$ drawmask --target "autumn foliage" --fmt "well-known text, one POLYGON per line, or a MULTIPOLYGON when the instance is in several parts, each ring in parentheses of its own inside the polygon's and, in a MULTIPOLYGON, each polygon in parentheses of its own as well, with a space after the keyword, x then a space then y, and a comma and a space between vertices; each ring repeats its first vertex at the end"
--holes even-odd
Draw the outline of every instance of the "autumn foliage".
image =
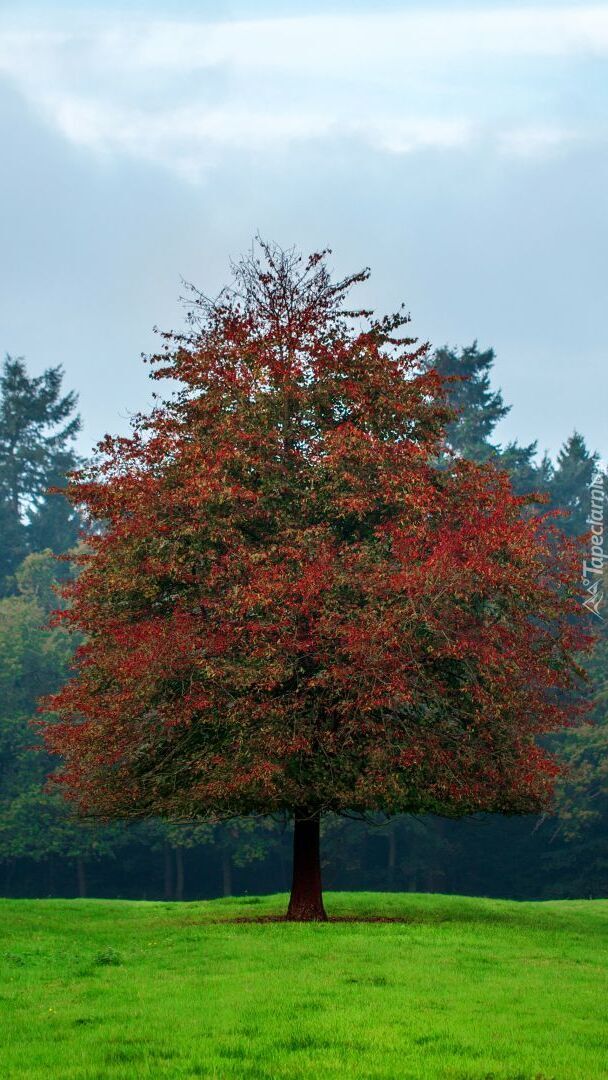
POLYGON ((234 283, 213 302, 194 292, 187 332, 166 336, 153 375, 178 380, 179 391, 135 423, 131 438, 105 438, 95 464, 72 479, 70 499, 99 526, 59 620, 85 637, 73 679, 46 705, 55 715, 45 726, 46 744, 64 760, 56 777, 84 813, 184 817, 287 813, 312 822, 324 813, 415 811, 457 815, 483 810, 513 813, 536 811, 550 796, 556 768, 537 739, 572 720, 578 672, 573 656, 585 642, 578 615, 579 553, 512 493, 506 473, 449 456, 441 435, 450 418, 441 378, 423 364, 427 348, 401 336, 402 316, 376 321, 370 313, 345 311, 347 293, 366 273, 333 283, 323 254, 304 259, 265 245, 234 268, 234 283))

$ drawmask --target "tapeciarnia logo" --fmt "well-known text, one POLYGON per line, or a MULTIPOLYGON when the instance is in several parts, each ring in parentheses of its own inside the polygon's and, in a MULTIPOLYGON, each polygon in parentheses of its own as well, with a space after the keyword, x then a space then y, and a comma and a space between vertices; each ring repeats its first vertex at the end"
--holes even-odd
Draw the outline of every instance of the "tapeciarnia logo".
POLYGON ((604 514, 605 504, 604 475, 601 471, 596 471, 590 486, 590 514, 586 520, 590 528, 591 538, 590 557, 583 560, 583 583, 587 595, 583 602, 583 607, 599 618, 604 618, 600 611, 604 597, 603 578, 605 562, 608 557, 604 550, 605 528, 604 514))

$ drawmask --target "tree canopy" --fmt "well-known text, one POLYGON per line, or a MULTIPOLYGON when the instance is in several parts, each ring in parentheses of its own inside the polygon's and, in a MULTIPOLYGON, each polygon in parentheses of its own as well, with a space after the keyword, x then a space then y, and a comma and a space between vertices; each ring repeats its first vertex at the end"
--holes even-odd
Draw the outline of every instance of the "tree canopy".
POLYGON ((572 719, 579 671, 573 654, 585 644, 576 592, 579 553, 541 516, 521 514, 527 499, 514 495, 505 472, 452 455, 446 468, 443 430, 452 417, 441 376, 425 366, 426 349, 401 333, 405 317, 378 318, 346 306, 348 292, 366 273, 332 282, 322 253, 308 258, 262 244, 261 253, 234 266, 234 283, 213 302, 195 292, 186 334, 167 334, 154 373, 182 384, 176 396, 136 421, 132 438, 105 438, 100 461, 79 473, 67 494, 106 530, 92 537, 60 621, 88 638, 78 652, 78 673, 48 704, 57 718, 45 728, 47 746, 64 757, 58 779, 84 812, 110 815, 225 816, 284 811, 307 823, 324 813, 426 811, 456 816, 481 810, 527 813, 545 804, 557 769, 536 738, 572 719))

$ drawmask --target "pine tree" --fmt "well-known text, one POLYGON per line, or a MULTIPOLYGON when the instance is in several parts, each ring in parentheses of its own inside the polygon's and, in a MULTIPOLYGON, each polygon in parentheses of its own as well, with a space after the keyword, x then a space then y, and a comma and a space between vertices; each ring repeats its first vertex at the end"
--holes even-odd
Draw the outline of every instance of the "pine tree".
POLYGON ((491 385, 491 371, 495 361, 495 351, 491 348, 481 352, 476 341, 458 350, 445 346, 435 351, 429 359, 429 366, 433 368, 446 380, 448 399, 456 414, 446 429, 446 441, 453 451, 464 458, 478 462, 493 461, 508 472, 516 493, 545 492, 551 472, 551 463, 545 456, 537 466, 537 443, 522 445, 514 441, 503 446, 493 440, 495 428, 510 412, 511 406, 505 405, 501 389, 494 390, 491 385))
POLYGON ((590 509, 590 485, 598 466, 599 455, 588 451, 584 437, 575 431, 565 442, 559 452, 549 486, 549 491, 552 507, 567 511, 568 517, 561 520, 561 527, 569 534, 574 536, 584 534, 590 529, 587 520, 590 509))
POLYGON ((430 364, 446 381, 449 400, 457 415, 446 427, 446 440, 453 450, 468 460, 482 462, 487 460, 498 452, 498 448, 490 441, 497 424, 506 417, 510 410, 504 403, 501 391, 491 390, 490 373, 495 360, 495 354, 492 348, 480 352, 476 340, 469 346, 463 347, 459 352, 446 346, 435 351, 430 359, 430 364))
POLYGON ((10 577, 28 552, 49 548, 56 553, 66 552, 76 542, 79 528, 78 518, 63 495, 49 493, 49 488, 64 486, 66 474, 78 464, 72 444, 80 428, 80 418, 75 412, 77 397, 73 392, 62 394, 63 373, 60 367, 49 368, 41 376, 29 377, 23 359, 6 356, 0 375, 0 524, 2 528, 3 548, 0 558, 0 575, 4 580, 3 592, 11 591, 10 577))

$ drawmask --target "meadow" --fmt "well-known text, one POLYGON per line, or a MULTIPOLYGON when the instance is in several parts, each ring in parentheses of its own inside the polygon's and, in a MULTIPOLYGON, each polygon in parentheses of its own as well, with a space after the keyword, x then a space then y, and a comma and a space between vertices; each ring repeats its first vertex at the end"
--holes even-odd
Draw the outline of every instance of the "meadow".
POLYGON ((343 1080, 590 1080, 608 1076, 608 900, 528 903, 434 895, 328 893, 329 924, 290 924, 274 919, 286 909, 284 895, 188 903, 75 900, 0 900, 0 1077, 34 1080, 138 1080, 142 1078, 216 1078, 220 1080, 343 1080), (359 921, 373 917, 399 921, 359 921))

